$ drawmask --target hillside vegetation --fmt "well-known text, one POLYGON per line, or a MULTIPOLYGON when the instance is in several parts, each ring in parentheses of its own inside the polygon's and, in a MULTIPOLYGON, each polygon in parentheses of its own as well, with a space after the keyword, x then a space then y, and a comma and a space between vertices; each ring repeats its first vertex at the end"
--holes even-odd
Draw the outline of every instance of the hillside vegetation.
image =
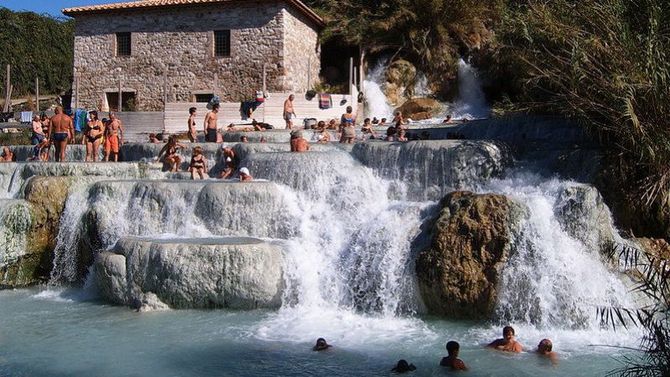
POLYGON ((41 15, 31 12, 14 12, 0 6, 0 79, 0 88, 0 95, 4 96, 6 64, 11 64, 11 80, 14 87, 13 96, 34 93, 35 78, 39 76, 40 84, 40 92, 45 94, 49 93, 53 94, 60 93, 70 88, 72 80, 72 71, 74 22, 55 19, 49 16, 41 15))

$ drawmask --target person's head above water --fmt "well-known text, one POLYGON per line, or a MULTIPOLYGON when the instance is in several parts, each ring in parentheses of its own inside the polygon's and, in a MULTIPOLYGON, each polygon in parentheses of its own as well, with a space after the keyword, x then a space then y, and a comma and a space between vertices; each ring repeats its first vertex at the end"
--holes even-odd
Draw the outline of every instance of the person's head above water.
POLYGON ((331 347, 333 347, 332 346, 328 344, 324 338, 318 338, 314 347, 313 348, 314 351, 320 351, 325 350, 331 347))
POLYGON ((446 348, 450 357, 451 356, 457 357, 459 353, 460 347, 459 343, 455 341, 450 341, 446 343, 446 348))
POLYGON ((553 345, 550 339, 542 339, 538 345, 537 350, 538 353, 546 354, 547 353, 551 353, 552 351, 553 345))
POLYGON ((515 335, 515 331, 513 327, 509 326, 505 326, 503 329, 503 339, 507 340, 511 340, 513 339, 515 335))
POLYGON ((397 362, 397 365, 393 368, 392 369, 393 372, 399 373, 403 373, 416 370, 416 368, 413 364, 409 364, 406 360, 402 359, 397 362))

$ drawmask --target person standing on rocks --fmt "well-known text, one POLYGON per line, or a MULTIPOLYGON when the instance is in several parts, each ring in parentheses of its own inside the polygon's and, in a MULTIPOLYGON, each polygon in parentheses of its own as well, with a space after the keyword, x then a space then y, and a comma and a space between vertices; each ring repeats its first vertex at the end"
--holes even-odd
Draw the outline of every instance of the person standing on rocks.
POLYGON ((346 107, 346 113, 341 116, 341 134, 340 143, 347 143, 351 144, 354 140, 356 135, 355 126, 355 115, 353 114, 353 110, 351 106, 346 107))
POLYGON ((50 119, 51 129, 51 135, 49 139, 52 140, 55 146, 55 159, 57 162, 61 162, 65 161, 65 154, 68 141, 74 141, 74 127, 72 118, 63 113, 63 108, 59 106, 55 110, 55 115, 50 119))
POLYGON ((190 109, 189 107, 188 129, 188 137, 191 143, 195 143, 197 139, 196 123, 195 121, 197 108, 195 107, 191 107, 190 109))
POLYGON ((217 125, 219 109, 220 105, 217 103, 212 106, 212 111, 208 112, 205 117, 204 124, 204 129, 206 142, 210 142, 217 143, 217 131, 218 125, 217 125))
POLYGON ((103 123, 98 119, 98 115, 97 111, 90 111, 90 119, 85 129, 84 135, 82 139, 82 144, 85 144, 86 150, 86 156, 85 160, 88 161, 95 162, 99 155, 99 147, 105 131, 103 123))
POLYGON ((286 123, 286 129, 292 129, 293 125, 293 123, 292 119, 296 117, 293 104, 294 97, 295 98, 293 94, 292 94, 285 100, 283 110, 283 117, 286 123))
POLYGON ((117 117, 113 111, 109 113, 110 118, 109 122, 106 127, 105 131, 106 135, 105 142, 105 161, 109 161, 110 155, 113 154, 114 162, 118 162, 120 146, 123 142, 123 135, 124 131, 122 123, 117 117))
POLYGON ((523 347, 515 338, 515 330, 510 326, 505 326, 503 329, 503 337, 494 341, 490 343, 487 347, 496 349, 497 350, 505 352, 519 353, 522 352, 523 347))

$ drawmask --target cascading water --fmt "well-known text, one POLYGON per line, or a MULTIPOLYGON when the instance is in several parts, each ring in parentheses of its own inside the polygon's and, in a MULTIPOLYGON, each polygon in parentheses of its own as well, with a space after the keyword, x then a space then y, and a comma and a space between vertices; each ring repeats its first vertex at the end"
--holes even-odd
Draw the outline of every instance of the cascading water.
POLYGON ((601 248, 608 242, 623 242, 615 232, 609 212, 599 200, 591 202, 575 202, 577 196, 588 197, 588 195, 574 195, 595 190, 587 186, 559 180, 540 181, 537 177, 525 175, 493 182, 485 189, 504 194, 521 203, 527 208, 526 216, 521 222, 511 255, 503 274, 500 286, 497 315, 501 322, 528 324, 538 328, 599 330, 600 326, 596 308, 609 307, 635 307, 635 303, 629 292, 623 274, 608 266, 601 254, 601 248), (571 227, 576 221, 566 209, 576 207, 588 218, 598 217, 604 220, 582 224, 586 227, 576 234, 571 227))
POLYGON ((393 117, 393 109, 387 101, 386 95, 382 89, 382 86, 385 81, 385 76, 388 60, 382 59, 377 64, 368 74, 363 85, 366 104, 365 110, 366 112, 366 116, 371 118, 375 117, 379 119, 386 118, 390 121, 393 117))
POLYGON ((486 100, 478 74, 477 70, 467 62, 461 58, 458 62, 458 83, 459 95, 458 100, 453 104, 452 119, 469 119, 488 118, 490 110, 486 102, 486 100))

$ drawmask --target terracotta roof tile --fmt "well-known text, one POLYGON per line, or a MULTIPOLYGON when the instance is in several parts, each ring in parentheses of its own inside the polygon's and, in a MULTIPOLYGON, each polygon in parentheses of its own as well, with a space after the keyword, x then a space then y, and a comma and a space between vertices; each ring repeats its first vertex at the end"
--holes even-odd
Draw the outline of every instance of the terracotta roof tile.
MULTIPOLYGON (((232 2, 235 0, 138 0, 134 1, 122 2, 68 8, 61 10, 63 14, 74 17, 79 14, 88 13, 98 13, 117 10, 126 10, 144 8, 152 8, 164 6, 174 6, 200 4, 215 3, 225 3, 232 2)), ((303 3, 299 0, 286 0, 286 2, 293 6, 302 13, 320 26, 324 25, 324 20, 303 3)))

